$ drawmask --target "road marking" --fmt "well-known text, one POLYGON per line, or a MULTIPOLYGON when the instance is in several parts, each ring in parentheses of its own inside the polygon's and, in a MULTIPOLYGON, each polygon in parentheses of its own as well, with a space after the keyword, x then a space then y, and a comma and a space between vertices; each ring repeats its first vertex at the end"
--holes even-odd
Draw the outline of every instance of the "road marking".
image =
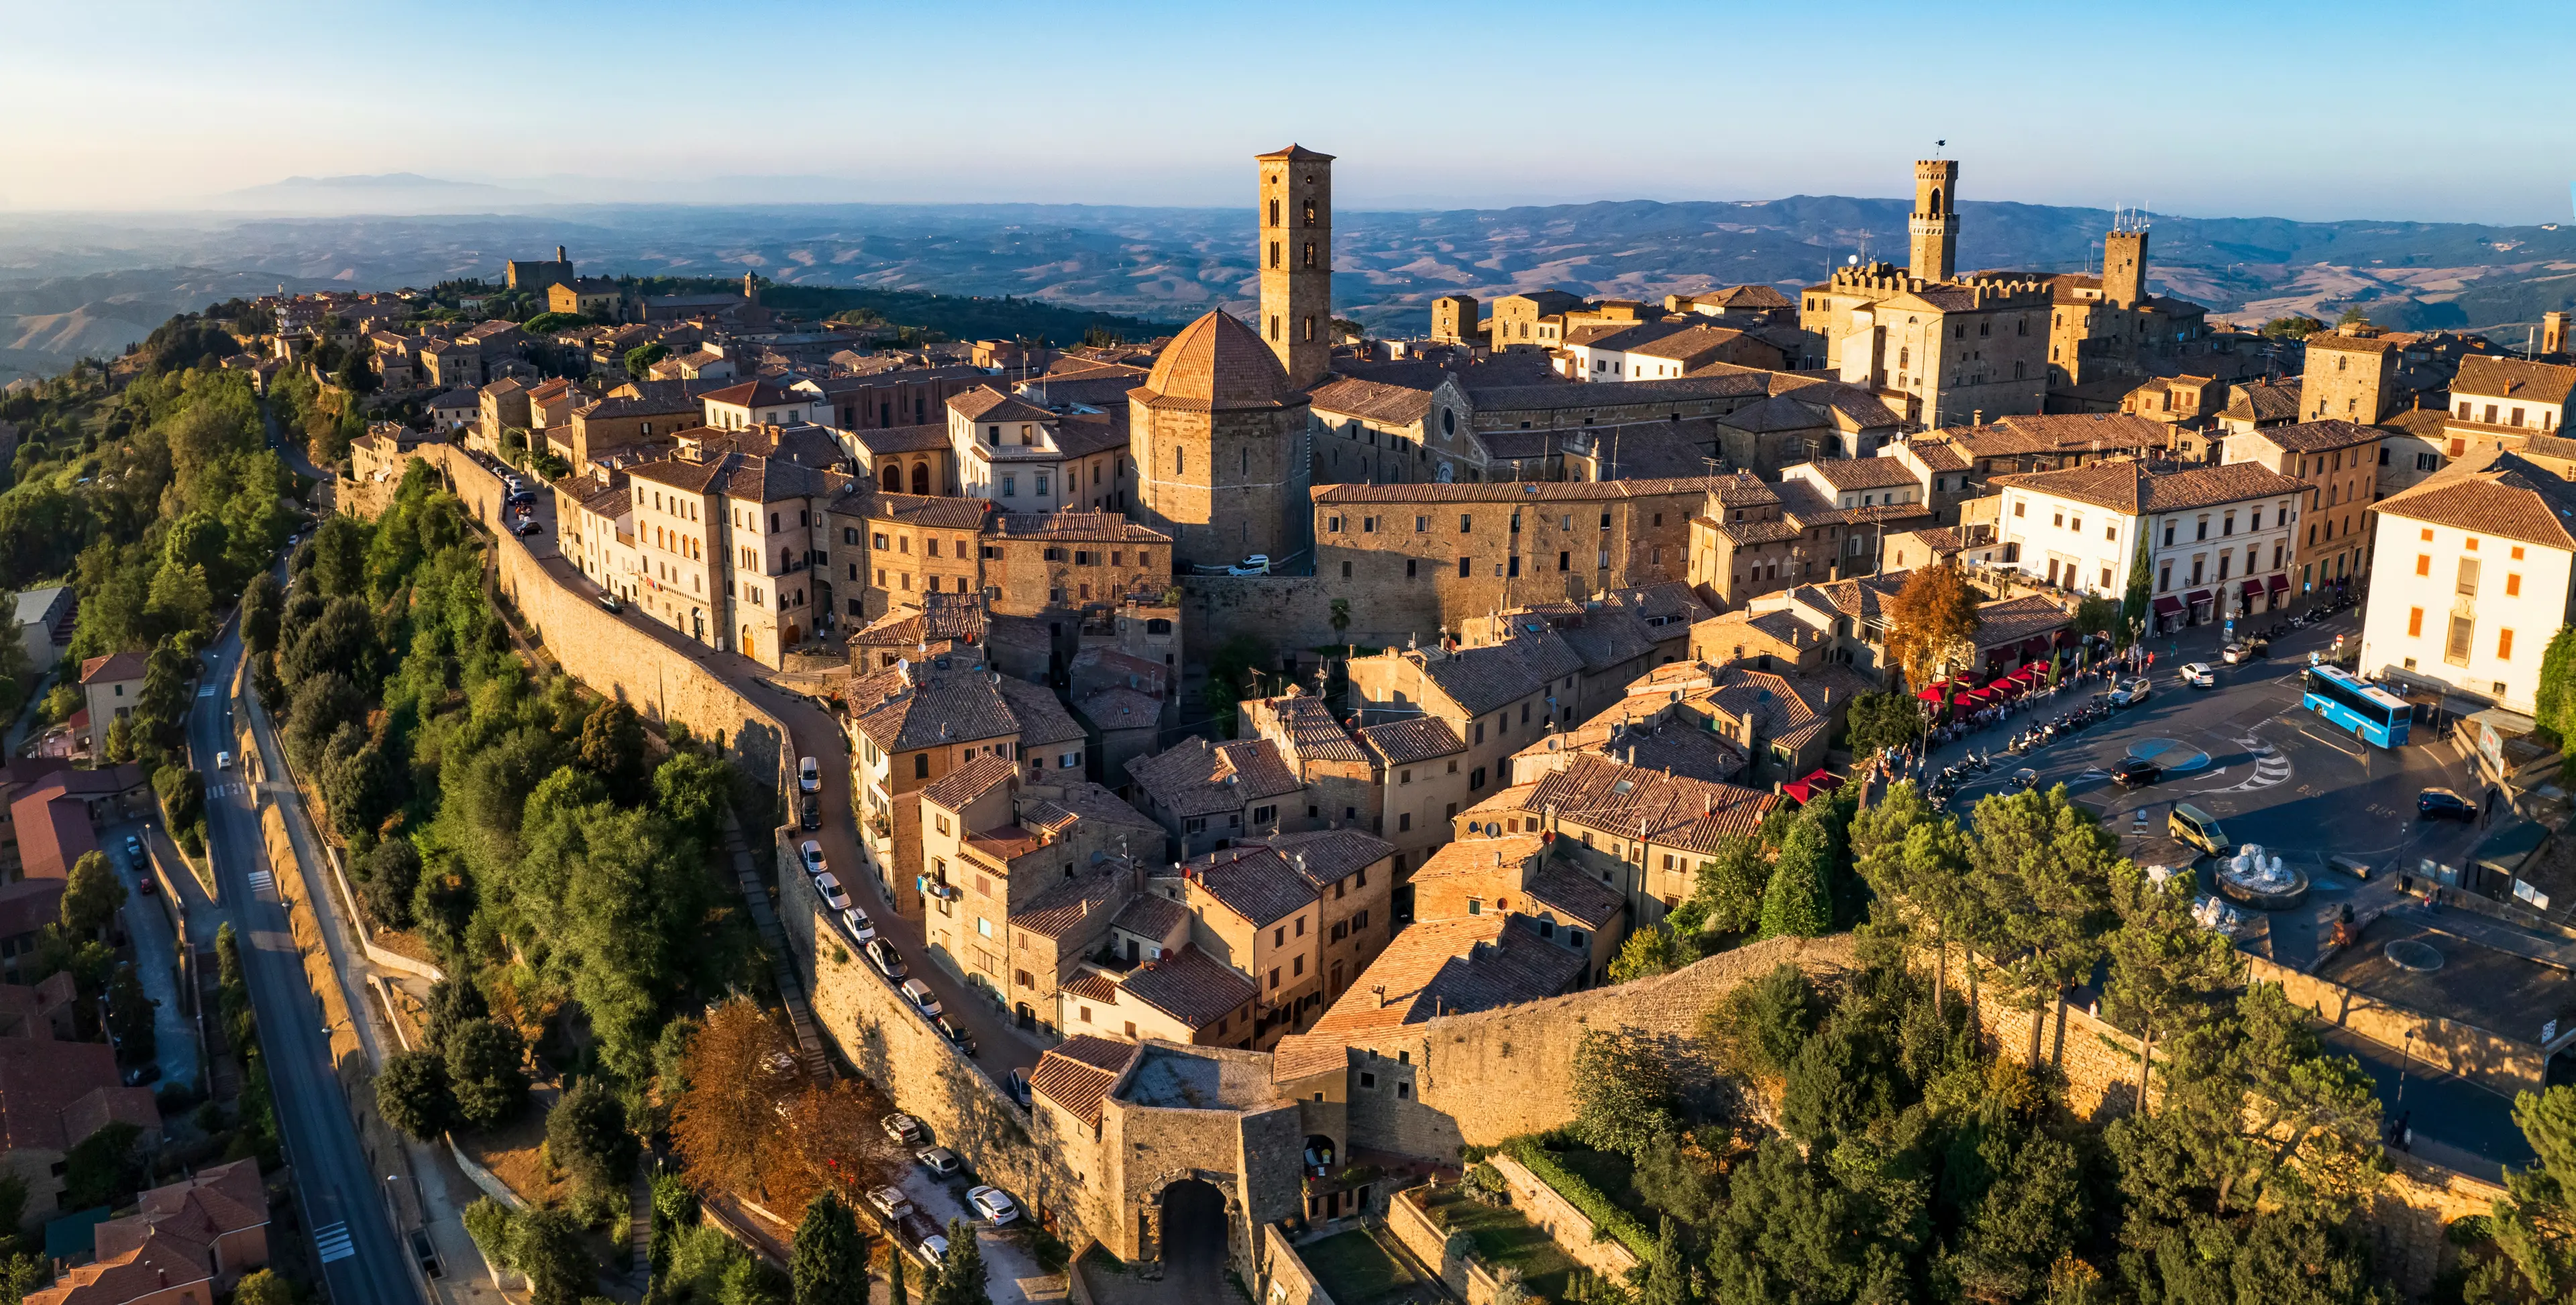
POLYGON ((2298 731, 2312 740, 2340 753, 2359 759, 2366 760, 2366 753, 2358 749, 2348 748, 2337 742, 2318 735, 2304 727, 2298 731))
POLYGON ((248 877, 249 886, 256 892, 273 891, 275 882, 273 873, 268 870, 259 870, 251 873, 248 877))
POLYGON ((315 1239, 320 1261, 325 1264, 354 1257, 355 1251, 345 1223, 341 1221, 315 1230, 315 1239))
POLYGON ((205 699, 215 697, 217 692, 217 686, 210 683, 201 687, 195 696, 200 699, 205 699))

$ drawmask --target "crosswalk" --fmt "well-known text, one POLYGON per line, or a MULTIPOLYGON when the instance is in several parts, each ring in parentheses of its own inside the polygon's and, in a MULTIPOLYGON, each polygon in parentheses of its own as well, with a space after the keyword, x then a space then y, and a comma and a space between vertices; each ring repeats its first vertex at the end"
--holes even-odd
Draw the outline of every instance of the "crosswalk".
POLYGON ((220 783, 209 787, 207 793, 208 797, 222 797, 239 795, 247 792, 247 785, 241 782, 220 783))
POLYGON ((354 1255, 354 1248, 345 1222, 338 1222, 315 1229, 315 1239, 320 1261, 325 1264, 350 1258, 354 1255))
POLYGON ((274 876, 271 871, 263 869, 252 872, 248 877, 248 883, 255 892, 273 891, 275 883, 274 876))

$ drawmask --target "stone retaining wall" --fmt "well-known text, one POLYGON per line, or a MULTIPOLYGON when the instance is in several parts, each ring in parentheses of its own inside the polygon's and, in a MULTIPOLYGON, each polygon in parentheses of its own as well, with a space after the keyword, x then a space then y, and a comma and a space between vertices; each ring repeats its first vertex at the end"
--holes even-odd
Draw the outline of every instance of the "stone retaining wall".
POLYGON ((1581 1266, 1618 1282, 1639 1263, 1635 1254, 1619 1241, 1604 1234, 1597 1234, 1593 1220, 1507 1153, 1497 1151, 1485 1157, 1502 1176, 1515 1208, 1533 1225, 1547 1233, 1568 1256, 1581 1266))
POLYGON ((1501 1286, 1492 1273, 1465 1252, 1469 1244, 1463 1237, 1458 1247, 1451 1247, 1448 1233, 1433 1222, 1419 1200, 1430 1189, 1426 1186, 1399 1191, 1390 1200, 1385 1226, 1423 1265, 1438 1273, 1451 1292, 1469 1305, 1492 1305, 1501 1286))

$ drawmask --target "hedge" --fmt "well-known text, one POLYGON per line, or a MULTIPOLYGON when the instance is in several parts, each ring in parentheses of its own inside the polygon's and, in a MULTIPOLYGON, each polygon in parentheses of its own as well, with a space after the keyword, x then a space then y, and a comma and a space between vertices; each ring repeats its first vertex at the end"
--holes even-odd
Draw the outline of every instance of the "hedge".
POLYGON ((1636 1254, 1642 1264, 1654 1262, 1658 1252, 1658 1242, 1634 1216, 1618 1206, 1586 1180, 1564 1168, 1533 1137, 1508 1138, 1499 1148, 1530 1170, 1532 1174, 1592 1220, 1598 1233, 1605 1232, 1636 1254))

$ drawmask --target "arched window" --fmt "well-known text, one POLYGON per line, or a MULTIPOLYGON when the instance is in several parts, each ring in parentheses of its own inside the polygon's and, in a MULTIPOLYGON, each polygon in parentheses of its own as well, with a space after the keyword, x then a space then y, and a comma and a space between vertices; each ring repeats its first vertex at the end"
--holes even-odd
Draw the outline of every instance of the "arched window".
POLYGON ((1274 269, 1282 267, 1282 242, 1272 241, 1269 245, 1269 266, 1274 269))
POLYGON ((899 467, 892 465, 888 465, 883 472, 884 489, 888 492, 900 492, 902 487, 901 472, 899 467))
POLYGON ((1317 256, 1316 245, 1310 241, 1303 245, 1303 267, 1312 268, 1317 265, 1317 256))
POLYGON ((1311 228, 1317 225, 1317 209, 1315 203, 1311 200, 1307 200, 1302 207, 1302 226, 1311 228))
POLYGON ((1281 318, 1277 315, 1271 315, 1269 319, 1269 334, 1271 339, 1275 341, 1281 339, 1281 318))
POLYGON ((1456 423, 1455 411, 1444 408, 1442 412, 1443 435, 1454 435, 1456 423))
POLYGON ((1303 341, 1311 342, 1316 338, 1315 333, 1314 318, 1310 315, 1303 318, 1301 325, 1303 341))
POLYGON ((929 467, 925 463, 914 465, 911 475, 912 493, 926 496, 931 493, 929 467))
POLYGON ((1281 201, 1275 197, 1269 201, 1269 225, 1275 227, 1281 224, 1281 201))
POLYGON ((1936 187, 1930 192, 1930 205, 1927 211, 1933 214, 1940 214, 1943 210, 1943 195, 1940 188, 1936 187))

